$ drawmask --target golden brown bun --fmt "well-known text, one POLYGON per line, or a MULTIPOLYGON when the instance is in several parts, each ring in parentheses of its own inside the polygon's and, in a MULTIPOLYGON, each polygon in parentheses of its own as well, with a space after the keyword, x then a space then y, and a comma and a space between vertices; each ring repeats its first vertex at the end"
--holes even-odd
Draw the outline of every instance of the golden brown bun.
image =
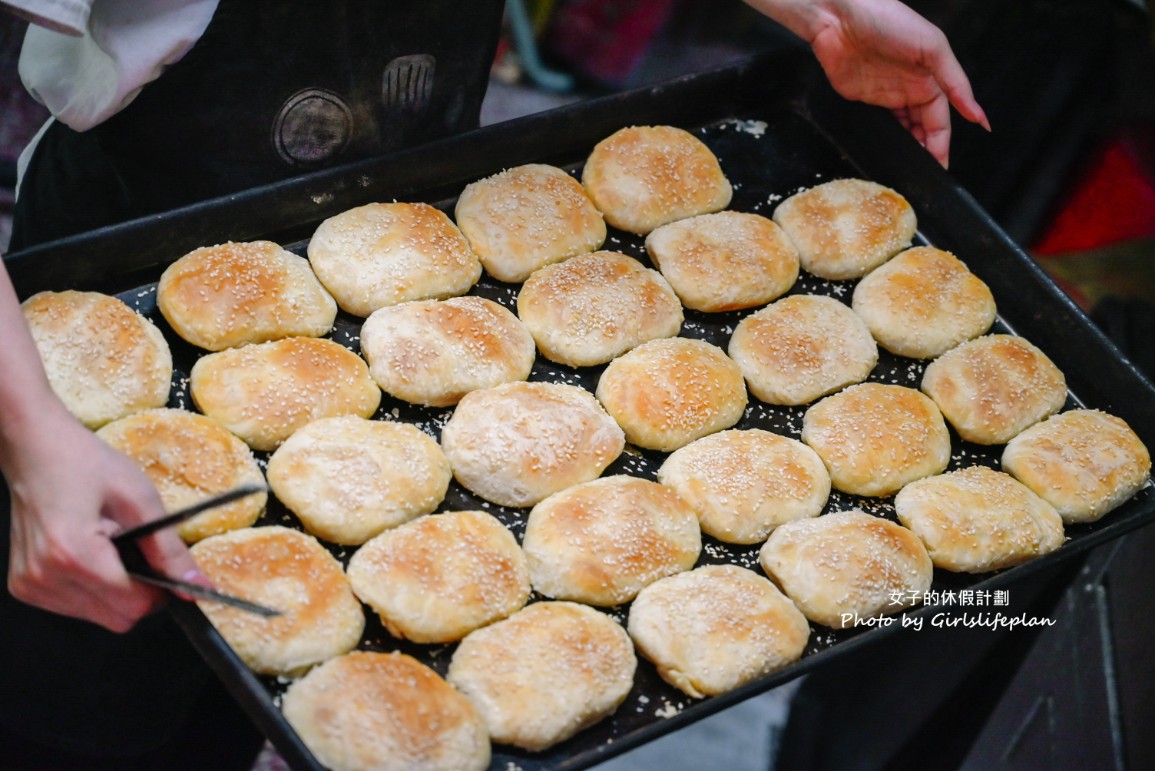
POLYGON ((272 451, 299 428, 314 420, 339 415, 372 416, 380 403, 381 391, 372 379, 364 361, 350 350, 331 340, 314 338, 287 338, 282 340, 251 345, 206 355, 195 362, 190 375, 190 393, 197 408, 220 422, 257 451, 272 451))
POLYGON ((1072 410, 1049 418, 1024 431, 1009 442, 1002 455, 1002 468, 1053 505, 1065 523, 1094 522, 1117 507, 1149 483, 1151 471, 1151 457, 1148 449, 1130 427, 1120 418, 1098 410, 1072 410))
POLYGON ((259 674, 296 676, 314 665, 355 648, 360 639, 365 621, 361 605, 355 598, 339 562, 311 535, 280 526, 266 526, 233 531, 203 539, 189 548, 198 566, 217 589, 281 612, 280 616, 266 617, 211 601, 197 601, 203 612, 245 664, 259 674))
POLYGON ((910 204, 897 192, 874 182, 858 179, 838 179, 815 186, 787 198, 774 210, 773 219, 787 234, 798 250, 802 268, 818 277, 835 280, 859 278, 911 245, 917 226, 916 216, 910 204))
POLYGON ((894 500, 898 519, 922 540, 936 567, 955 572, 979 573, 1017 565, 1058 548, 1064 541, 1063 522, 1053 507, 1011 476, 983 466, 974 466, 913 482, 902 489, 894 500))
POLYGON ((799 275, 799 258, 796 248, 779 226, 769 219, 756 214, 731 211, 724 211, 692 217, 664 225, 651 232, 645 239, 645 249, 686 307, 707 312, 731 311, 759 306, 778 298, 793 286, 799 275))
POLYGON ((144 409, 164 407, 169 398, 173 368, 170 349, 161 332, 148 320, 117 298, 100 293, 68 290, 61 292, 41 292, 23 301, 22 312, 38 350, 51 387, 73 416, 91 429, 144 409))
POLYGON ((699 439, 673 452, 660 467, 657 478, 660 483, 671 488, 693 508, 705 533, 727 543, 751 544, 763 541, 774 528, 788 521, 820 515, 831 490, 830 476, 817 453, 797 440, 758 429, 722 431, 699 439))
POLYGON ((487 272, 501 282, 522 282, 536 269, 601 247, 606 237, 606 228, 602 217, 578 181, 561 169, 543 164, 528 164, 506 170, 466 186, 459 197, 455 209, 455 220, 487 272))
POLYGON ((775 530, 760 551, 760 564, 768 576, 777 583, 811 621, 837 629, 855 626, 865 619, 888 615, 918 603, 932 584, 933 565, 922 542, 909 530, 891 521, 854 510, 827 514, 817 518, 793 521, 775 530))
POLYGON ((482 266, 465 238, 445 213, 425 203, 372 203, 346 211, 323 221, 310 240, 307 251, 316 275, 334 297, 343 311, 365 318, 379 308, 413 300, 442 299, 465 294, 480 278, 482 266))
POLYGON ((986 445, 1005 443, 1026 428, 1057 412, 1065 402, 1067 394, 1065 376, 1044 353, 1024 338, 995 333, 963 343, 942 355, 928 366, 922 379, 921 390, 933 399, 946 418, 964 440, 986 445))
POLYGON ((781 299, 743 319, 736 327, 729 343, 728 352, 741 369, 752 395, 768 404, 800 405, 866 379, 878 361, 877 346, 864 322, 847 306, 835 298, 818 295, 794 295, 781 299))
POLYGON ((599 251, 538 270, 526 280, 517 300, 518 315, 530 330, 541 352, 550 360, 576 367, 602 364, 648 340, 678 335, 683 319, 681 304, 665 279, 633 258, 612 251, 599 251))
POLYGON ((442 431, 441 443, 458 482, 481 497, 498 505, 519 507, 530 506, 556 491, 596 478, 625 449, 622 431, 591 394, 578 386, 539 382, 518 382, 467 393, 442 431))
POLYGON ((320 763, 333 771, 482 771, 490 766, 491 748, 485 725, 471 704, 434 671, 406 654, 357 651, 325 662, 291 685, 283 696, 282 713, 320 763))
POLYGON ((637 661, 628 633, 613 618, 592 608, 568 602, 536 602, 506 619, 468 634, 454 653, 446 679, 471 701, 484 718, 493 741, 537 752, 549 748, 613 713, 631 690, 637 661))
POLYGON ((642 478, 618 475, 586 482, 553 495, 536 505, 530 513, 523 542, 533 587, 538 592, 553 599, 568 600, 609 607, 631 600, 641 588, 664 576, 687 570, 695 564, 701 549, 701 535, 695 512, 671 489, 642 478))
POLYGON ((376 310, 362 325, 360 347, 369 364, 371 374, 383 391, 410 403, 441 407, 455 405, 467 392, 528 378, 536 356, 534 340, 526 326, 507 309, 485 298, 469 296, 437 301, 414 301, 376 310))
POLYGON ((932 247, 915 247, 901 253, 863 278, 853 291, 852 308, 861 316, 880 345, 894 354, 921 359, 933 358, 964 341, 985 333, 996 318, 996 305, 990 289, 952 254, 932 247))
POLYGON ((742 416, 747 403, 746 388, 739 366, 718 347, 700 340, 675 337, 646 342, 611 362, 600 376, 596 391, 597 397, 625 432, 627 441, 640 447, 665 451, 673 451, 700 437, 733 426, 742 416))
POLYGON ((172 263, 162 274, 157 289, 158 308, 177 334, 194 345, 212 351, 293 336, 321 337, 331 331, 337 312, 337 304, 317 279, 308 261, 267 240, 243 243, 228 243, 196 249, 172 263))
POLYGON ((452 476, 449 464, 436 441, 414 425, 366 419, 355 415, 324 418, 309 423, 292 434, 270 457, 267 468, 269 485, 279 500, 295 514, 309 533, 331 542, 346 545, 360 545, 382 531, 434 511, 445 497, 452 476))
POLYGON ((597 144, 588 157, 582 173, 582 184, 608 224, 625 231, 644 236, 661 225, 691 216, 723 210, 731 202, 732 188, 713 153, 703 142, 684 130, 670 126, 635 126, 621 129, 597 144))
MULTIPOLYGON (((213 419, 184 410, 163 408, 143 411, 107 424, 96 432, 100 438, 135 461, 156 486, 166 511, 174 511, 195 505, 210 497, 244 485, 264 486, 265 479, 250 449, 238 438, 213 419)), ((222 506, 215 507, 177 525, 177 532, 188 543, 228 531, 251 526, 265 510, 268 495, 263 491, 222 506)))
POLYGON ((951 449, 949 432, 938 409, 930 399, 913 389, 895 385, 863 383, 827 397, 809 408, 804 417, 801 439, 818 453, 830 473, 833 487, 844 492, 866 496, 886 496, 894 493, 910 482, 945 471, 949 462, 951 449))
POLYGON ((503 618, 525 606, 531 591, 525 556, 513 535, 496 517, 480 511, 457 511, 423 517, 383 533, 362 546, 349 560, 348 575, 356 596, 378 613, 386 629, 396 637, 420 643, 449 643, 460 639, 473 630, 503 618))
POLYGON ((640 653, 655 664, 662 678, 693 698, 718 695, 778 670, 800 658, 811 632, 806 617, 770 580, 750 570, 733 565, 709 565, 660 580, 644 588, 632 604, 627 628, 640 653))

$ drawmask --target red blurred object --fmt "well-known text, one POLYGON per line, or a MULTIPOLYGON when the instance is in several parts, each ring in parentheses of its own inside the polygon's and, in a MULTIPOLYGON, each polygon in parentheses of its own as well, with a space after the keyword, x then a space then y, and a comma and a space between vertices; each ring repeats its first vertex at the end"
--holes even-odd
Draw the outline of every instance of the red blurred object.
POLYGON ((551 17, 542 46, 550 56, 565 62, 569 69, 605 86, 620 87, 624 85, 667 20, 676 0, 572 0, 560 4, 551 17))

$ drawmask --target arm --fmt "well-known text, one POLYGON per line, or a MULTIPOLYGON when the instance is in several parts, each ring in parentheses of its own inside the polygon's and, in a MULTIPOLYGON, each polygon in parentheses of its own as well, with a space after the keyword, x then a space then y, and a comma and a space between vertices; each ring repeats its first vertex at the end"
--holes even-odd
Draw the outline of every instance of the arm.
POLYGON ((846 98, 889 108, 908 131, 945 167, 949 162, 951 104, 965 118, 990 130, 986 116, 974 97, 968 80, 941 31, 898 0, 745 0, 750 6, 778 22, 808 42, 834 88, 846 98))
MULTIPOLYGON (((109 538, 122 527, 157 518, 163 511, 155 486, 131 460, 115 451, 73 418, 52 392, 6 270, 0 267, 0 324, 5 340, 0 349, 0 396, 0 466, 11 492, 11 546, 8 587, 15 598, 54 612, 91 621, 115 631, 125 631, 164 600, 162 592, 129 579, 109 538)), ((170 530, 140 541, 146 556, 154 567, 176 577, 194 576, 195 564, 175 532, 170 530)))

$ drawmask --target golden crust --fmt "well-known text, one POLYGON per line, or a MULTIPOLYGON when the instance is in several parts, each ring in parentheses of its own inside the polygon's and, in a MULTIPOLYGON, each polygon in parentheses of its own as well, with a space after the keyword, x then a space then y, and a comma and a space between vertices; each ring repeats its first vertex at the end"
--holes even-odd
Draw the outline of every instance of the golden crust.
POLYGON ((626 232, 644 235, 661 225, 686 217, 723 210, 731 202, 732 188, 712 151, 702 142, 687 131, 669 126, 635 126, 621 129, 595 145, 583 169, 582 184, 607 223, 626 232))
POLYGON ((993 334, 967 341, 945 353, 927 366, 920 389, 933 399, 946 418, 964 440, 986 445, 1005 443, 1028 427, 1057 412, 1067 400, 1065 376, 1042 351, 1025 339, 1013 335, 993 334))
POLYGON ((115 297, 100 293, 68 290, 61 292, 41 292, 22 302, 22 312, 39 353, 52 390, 79 421, 92 429, 141 410, 166 406, 170 393, 173 367, 170 349, 161 332, 146 318, 115 297))
POLYGON ((522 282, 537 269, 601 247, 606 237, 606 227, 602 217, 579 182, 562 169, 542 164, 527 164, 506 170, 466 186, 456 202, 455 217, 458 225, 486 270, 496 279, 507 282, 522 282))
POLYGON ((800 520, 783 525, 772 534, 760 551, 759 560, 766 574, 777 583, 811 621, 837 629, 852 627, 867 619, 894 613, 918 603, 932 584, 933 565, 922 542, 909 530, 891 521, 854 510, 827 514, 817 518, 800 520))
POLYGON ((404 653, 352 652, 320 665, 288 688, 282 702, 283 715, 320 762, 333 771, 411 771, 415 769, 453 769, 463 771, 482 771, 490 765, 491 747, 485 725, 472 705, 433 670, 404 653))
POLYGON ((756 214, 731 211, 724 211, 692 217, 661 226, 646 236, 645 249, 686 307, 707 312, 723 312, 760 306, 778 298, 793 286, 799 275, 799 258, 796 248, 779 226, 769 219, 756 214))
POLYGON ((541 352, 550 360, 575 367, 602 364, 648 340, 678 335, 683 319, 681 304, 666 280, 631 257, 612 251, 599 251, 540 269, 527 279, 518 296, 518 315, 529 328, 541 352))
POLYGON ((337 304, 316 278, 308 261, 267 240, 243 243, 228 243, 196 249, 172 263, 162 274, 157 289, 158 308, 177 334, 194 345, 212 351, 293 336, 321 337, 331 331, 337 312, 337 304))
POLYGON ((631 600, 641 588, 660 578, 691 568, 701 551, 701 536, 695 512, 671 489, 645 479, 618 475, 586 482, 553 495, 536 505, 530 513, 523 542, 534 590, 552 599, 569 600, 600 606, 612 606, 631 600))
POLYGON ((1151 452, 1123 419, 1098 410, 1072 410, 1051 417, 1022 432, 1008 443, 1002 455, 1002 468, 1051 503, 1066 523, 1094 522, 1117 507, 1149 483, 1151 472, 1151 452))

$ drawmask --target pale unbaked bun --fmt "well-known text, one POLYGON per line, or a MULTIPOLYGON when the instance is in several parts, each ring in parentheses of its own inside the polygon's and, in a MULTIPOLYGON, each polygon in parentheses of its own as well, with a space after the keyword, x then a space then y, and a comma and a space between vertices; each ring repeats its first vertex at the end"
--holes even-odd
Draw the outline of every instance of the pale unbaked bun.
POLYGON ((1002 455, 1002 468, 1053 505, 1066 523, 1094 522, 1120 505, 1149 483, 1151 471, 1151 457, 1148 449, 1124 420, 1102 411, 1079 409, 1055 415, 1025 430, 1008 443, 1002 455))
POLYGON ((337 304, 317 279, 308 261, 269 241, 233 242, 196 249, 172 263, 161 275, 157 289, 158 308, 177 334, 194 345, 211 351, 294 336, 321 337, 331 331, 337 312, 337 304))
POLYGON ((933 399, 945 417, 964 440, 985 445, 1005 443, 1026 428, 1059 411, 1067 399, 1066 381, 1063 374, 1043 352, 1025 339, 1013 335, 993 334, 965 342, 945 353, 926 367, 920 389, 933 399))
POLYGON ((673 452, 658 469, 658 481, 674 490, 697 514, 703 532, 727 543, 751 544, 763 541, 775 527, 788 521, 820 515, 831 490, 830 476, 818 454, 800 441, 759 429, 731 429, 701 438, 673 452))
POLYGON ((173 369, 171 351, 161 332, 146 318, 115 297, 100 293, 68 290, 61 292, 40 292, 22 302, 22 312, 38 351, 51 387, 72 415, 90 429, 144 409, 164 407, 169 398, 173 369))
POLYGON ((307 251, 315 273, 344 311, 364 318, 379 308, 412 300, 441 299, 465 294, 480 278, 482 266, 465 238, 445 213, 425 203, 372 203, 343 212, 323 221, 310 240, 307 251))
POLYGON ((863 278, 853 292, 852 305, 882 347, 894 354, 919 359, 933 358, 964 341, 985 333, 996 318, 996 304, 990 289, 953 254, 931 247, 915 247, 901 253, 863 278))
POLYGON ((530 583, 525 556, 512 533, 496 517, 480 511, 457 511, 426 516, 382 533, 357 550, 348 563, 348 575, 355 594, 378 614, 386 629, 394 636, 420 643, 446 643, 456 641, 477 628, 506 617, 523 607, 530 596, 530 583))
POLYGON ((190 374, 190 395, 198 409, 217 420, 257 451, 272 451, 299 428, 317 419, 339 415, 371 416, 380 404, 381 391, 371 377, 365 362, 350 350, 331 340, 316 338, 288 338, 209 354, 195 362, 190 374))
POLYGON ((793 600, 809 620, 836 629, 853 627, 864 620, 895 613, 920 602, 932 583, 933 565, 922 542, 909 530, 893 522, 855 509, 788 523, 775 530, 760 551, 759 560, 764 571, 793 600))
POLYGON ((600 248, 606 237, 606 227, 602 217, 579 182, 562 169, 542 164, 527 164, 506 170, 466 186, 457 200, 455 211, 456 222, 487 272, 499 281, 520 282, 540 267, 600 248))
POLYGON ((910 204, 897 192, 874 182, 858 179, 838 179, 815 186, 793 195, 780 203, 773 213, 773 219, 787 234, 798 250, 802 268, 818 277, 835 280, 859 278, 911 245, 917 226, 916 216, 910 204))
POLYGON ((527 325, 543 355, 553 361, 576 367, 602 364, 648 340, 678 335, 683 319, 682 305, 666 280, 631 257, 612 251, 599 251, 542 268, 527 279, 518 296, 517 305, 519 318, 527 325))
POLYGON ((606 614, 589 607, 567 602, 535 602, 502 621, 472 632, 456 647, 446 679, 470 700, 482 715, 493 741, 536 752, 546 749, 611 715, 630 692, 637 663, 631 639, 619 623, 606 614))
POLYGON ((627 441, 640 447, 671 452, 700 437, 733 426, 743 415, 747 402, 746 388, 739 366, 716 346, 700 340, 676 337, 650 341, 642 344, 611 362, 600 376, 596 391, 597 397, 625 432, 627 441))
POLYGON ((346 545, 360 545, 382 531, 434 511, 445 497, 452 476, 449 464, 436 441, 414 425, 376 420, 350 415, 316 419, 293 433, 270 457, 267 468, 268 483, 276 496, 301 522, 307 531, 330 542, 346 545))
POLYGON ((357 651, 325 662, 291 685, 284 694, 281 707, 284 716, 319 762, 332 771, 482 771, 489 767, 492 753, 486 726, 472 705, 433 670, 406 654, 357 651))
POLYGON ((707 312, 731 311, 759 306, 778 298, 793 286, 799 275, 799 258, 796 248, 779 226, 769 219, 753 213, 724 211, 700 215, 661 226, 646 236, 645 249, 686 307, 707 312))
POLYGON ((660 580, 644 588, 631 605, 627 630, 641 654, 656 665, 660 677, 693 698, 718 695, 778 670, 801 658, 811 631, 805 616, 771 581, 753 571, 733 565, 709 565, 660 580))
POLYGON ((587 390, 577 386, 539 382, 516 382, 469 393, 461 401, 441 433, 441 443, 458 482, 477 495, 498 505, 518 507, 531 506, 552 493, 595 478, 624 450, 624 437, 621 429, 587 390))
POLYGON ((467 392, 528 378, 536 356, 534 339, 527 328, 514 314, 493 301, 475 295, 438 301, 414 301, 376 310, 362 325, 360 348, 370 367, 370 373, 384 392, 411 403, 439 407, 455 405, 467 392))
POLYGON ((352 650, 359 642, 365 623, 363 610, 352 591, 339 562, 311 535, 280 526, 267 526, 233 531, 201 540, 189 548, 194 560, 216 589, 281 612, 277 617, 266 617, 211 601, 197 602, 215 628, 246 665, 259 674, 297 676, 314 665, 352 650))
MULTIPOLYGON (((246 485, 264 487, 265 479, 249 447, 215 420, 200 414, 177 409, 162 408, 143 411, 107 424, 96 432, 99 437, 137 463, 155 485, 167 511, 175 511, 195 505, 212 496, 246 485)), ((190 544, 209 536, 252 525, 265 510, 267 494, 263 490, 225 505, 215 507, 177 525, 177 533, 190 544)))
POLYGON ((732 188, 713 153, 703 142, 684 130, 670 126, 635 126, 621 129, 597 144, 588 157, 582 173, 582 184, 607 223, 624 231, 644 235, 661 225, 690 216, 723 210, 731 202, 732 188))
POLYGON ((922 540, 935 566, 953 572, 979 573, 1014 566, 1059 548, 1064 540, 1063 522, 1050 504, 1009 475, 983 466, 974 466, 912 482, 902 489, 894 499, 898 519, 922 540))
POLYGON ((866 379, 877 363, 878 355, 877 345, 862 319, 843 303, 833 298, 819 295, 793 295, 779 300, 744 318, 736 327, 728 345, 728 353, 740 367, 752 394, 761 401, 770 404, 795 405, 806 404, 820 397, 866 379))
POLYGON ((529 514, 523 544, 534 590, 547 597, 609 607, 631 600, 642 587, 660 578, 692 568, 701 550, 701 535, 695 512, 672 489, 642 478, 616 475, 577 485, 553 495, 537 504, 529 514))
POLYGON ((862 383, 823 399, 808 409, 804 416, 801 439, 818 453, 829 471, 833 487, 844 492, 866 496, 885 496, 893 494, 910 482, 945 471, 951 452, 950 436, 941 414, 933 402, 919 391, 901 386, 875 383, 862 383))

